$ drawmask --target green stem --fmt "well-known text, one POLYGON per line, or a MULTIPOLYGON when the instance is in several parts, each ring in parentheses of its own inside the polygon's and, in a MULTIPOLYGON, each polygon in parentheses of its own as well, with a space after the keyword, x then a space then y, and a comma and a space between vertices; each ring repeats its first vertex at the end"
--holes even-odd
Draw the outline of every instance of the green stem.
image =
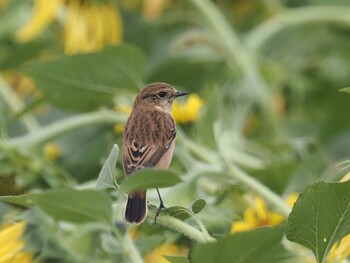
MULTIPOLYGON (((160 224, 166 227, 174 230, 185 235, 191 239, 199 243, 203 243, 214 242, 215 240, 216 239, 209 235, 203 224, 200 225, 201 231, 195 228, 176 218, 166 215, 160 214, 157 218, 157 224, 160 224), (202 230, 205 229, 205 231, 202 230)), ((149 217, 153 219, 156 215, 155 211, 149 210, 149 217)))
POLYGON ((245 185, 255 192, 269 203, 273 205, 277 210, 285 216, 287 217, 288 216, 290 212, 290 208, 279 195, 276 194, 267 187, 252 177, 247 174, 236 166, 230 165, 228 164, 229 168, 229 172, 231 176, 245 185))
POLYGON ((255 28, 248 36, 245 41, 249 49, 257 53, 266 43, 270 39, 276 34, 289 27, 301 24, 310 23, 320 23, 327 22, 336 23, 347 26, 350 26, 350 8, 344 6, 340 7, 332 6, 313 6, 311 7, 307 7, 288 9, 278 15, 274 16, 269 20, 261 25, 255 28))
POLYGON ((107 110, 95 112, 90 113, 82 114, 70 117, 43 127, 39 130, 34 133, 25 135, 20 137, 11 139, 10 143, 15 146, 23 146, 30 147, 38 145, 46 142, 63 134, 67 132, 87 126, 98 124, 112 124, 118 122, 125 122, 125 116, 119 113, 107 110))
MULTIPOLYGON (((229 174, 234 178, 255 192, 269 203, 271 204, 284 215, 288 216, 290 212, 290 208, 286 204, 283 199, 272 191, 267 187, 240 169, 239 167, 232 164, 222 156, 219 161, 218 158, 214 158, 214 153, 209 156, 207 151, 203 151, 201 146, 193 142, 189 139, 183 134, 181 134, 181 139, 190 149, 192 153, 201 155, 202 159, 208 163, 214 168, 217 164, 219 169, 225 169, 219 166, 224 165, 229 168, 229 174)), ((218 169, 214 169, 215 171, 218 169)))
POLYGON ((116 228, 112 226, 112 230, 120 242, 124 251, 126 256, 130 259, 130 262, 135 263, 143 263, 143 260, 141 255, 136 247, 134 243, 131 239, 127 233, 123 236, 116 228))
MULTIPOLYGON (((23 104, 11 87, 6 83, 4 79, 0 76, 0 96, 5 102, 13 112, 17 112, 21 111, 24 106, 23 104)), ((40 126, 34 116, 28 114, 25 116, 23 116, 23 122, 26 128, 29 132, 33 132, 39 129, 40 126)))
MULTIPOLYGON (((246 87, 252 89, 251 92, 259 101, 263 109, 269 120, 273 119, 273 114, 271 110, 271 105, 272 95, 271 91, 259 72, 252 57, 242 43, 232 27, 227 22, 216 6, 211 1, 205 0, 190 0, 202 14, 213 31, 217 36, 218 40, 228 52, 229 62, 238 66, 245 76, 246 80, 250 82, 246 87)), ((271 125, 273 125, 272 121, 271 125)))
POLYGON ((225 20, 225 19, 215 5, 211 2, 207 0, 190 0, 197 8, 202 14, 211 28, 230 55, 232 60, 245 72, 250 72, 254 66, 248 54, 241 43, 237 35, 234 30, 225 20))
MULTIPOLYGON (((275 126, 274 117, 270 107, 272 98, 271 91, 257 69, 251 55, 247 49, 246 50, 235 32, 225 20, 221 13, 213 3, 207 0, 190 0, 202 14, 219 40, 224 46, 229 54, 230 60, 240 67, 246 78, 250 83, 249 87, 253 89, 251 92, 258 98, 270 124, 274 127, 275 126)), ((232 176, 256 192, 277 208, 282 213, 287 216, 291 210, 289 208, 282 199, 268 188, 238 168, 231 165, 227 164, 232 176)), ((202 151, 198 149, 194 150, 197 154, 202 151)), ((191 148, 196 148, 194 144, 190 144, 191 148)), ((210 156, 201 156, 207 158, 210 156)))
POLYGON ((215 239, 211 237, 205 226, 201 220, 193 213, 193 215, 192 216, 197 223, 200 229, 203 234, 203 235, 208 241, 209 242, 215 241, 215 239))

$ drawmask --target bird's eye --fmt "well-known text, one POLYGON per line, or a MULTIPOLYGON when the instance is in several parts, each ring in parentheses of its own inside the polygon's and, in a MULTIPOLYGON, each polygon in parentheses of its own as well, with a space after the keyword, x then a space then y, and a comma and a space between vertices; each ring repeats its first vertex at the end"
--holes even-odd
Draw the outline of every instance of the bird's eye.
POLYGON ((157 96, 162 99, 166 97, 167 93, 162 91, 158 93, 157 96))

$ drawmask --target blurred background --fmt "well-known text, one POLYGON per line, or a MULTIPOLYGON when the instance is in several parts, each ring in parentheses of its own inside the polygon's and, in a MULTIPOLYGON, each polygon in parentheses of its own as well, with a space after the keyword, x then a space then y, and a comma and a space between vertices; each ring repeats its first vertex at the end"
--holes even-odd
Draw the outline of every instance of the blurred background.
MULTIPOLYGON (((349 170, 350 144, 349 122, 346 114, 350 112, 350 96, 338 90, 350 86, 350 2, 346 0, 224 0, 208 1, 194 0, 182 1, 160 0, 0 0, 0 196, 15 195, 69 187, 84 188, 94 187, 96 178, 114 143, 120 145, 125 120, 130 113, 134 97, 147 83, 166 82, 181 90, 189 91, 191 95, 176 102, 173 113, 178 127, 177 145, 171 168, 182 176, 183 182, 174 187, 162 190, 166 206, 177 205, 187 207, 197 198, 206 199, 207 206, 199 216, 212 234, 226 235, 233 231, 235 222, 245 222, 245 212, 247 208, 262 207, 267 214, 274 209, 282 217, 276 224, 284 220, 286 215, 281 204, 291 196, 303 191, 307 185, 321 180, 338 182, 349 170), (263 185, 275 196, 264 196, 263 185), (247 182, 246 178, 254 178, 254 183, 247 182)), ((37 254, 44 260, 62 257, 68 259, 74 251, 82 259, 92 257, 98 262, 111 259, 103 252, 92 253, 92 245, 100 240, 85 228, 90 241, 84 248, 62 248, 62 244, 73 237, 66 235, 55 236, 46 247, 38 241, 33 245, 27 263, 37 254)), ((165 250, 173 254, 185 254, 190 245, 187 239, 175 233, 162 232, 153 238, 153 244, 142 252, 147 262, 163 262, 150 259, 156 248, 165 250)), ((31 239, 42 240, 43 233, 37 229, 53 227, 45 219, 39 228, 33 220, 43 215, 34 209, 29 210, 0 202, 0 214, 3 224, 20 216, 32 224, 31 239)), ((116 170, 117 182, 124 180, 119 156, 116 170)), ((115 221, 121 222, 122 200, 115 210, 115 221)), ((272 223, 256 214, 257 222, 250 227, 272 223)), ((147 229, 131 229, 144 240, 147 229)), ((150 203, 157 205, 156 193, 150 191, 150 203)), ((105 247, 95 246, 95 251, 104 251, 105 247)))

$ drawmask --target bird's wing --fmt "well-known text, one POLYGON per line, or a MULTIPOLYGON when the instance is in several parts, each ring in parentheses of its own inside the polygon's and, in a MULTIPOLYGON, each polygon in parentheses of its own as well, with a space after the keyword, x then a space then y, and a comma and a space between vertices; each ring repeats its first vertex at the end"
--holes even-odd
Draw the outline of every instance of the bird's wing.
POLYGON ((125 173, 127 176, 139 169, 147 167, 152 167, 156 166, 161 159, 167 152, 171 147, 176 136, 176 130, 174 126, 170 132, 168 139, 164 143, 160 144, 148 144, 144 142, 137 141, 135 138, 130 141, 124 142, 123 149, 124 150, 123 155, 123 164, 125 173))

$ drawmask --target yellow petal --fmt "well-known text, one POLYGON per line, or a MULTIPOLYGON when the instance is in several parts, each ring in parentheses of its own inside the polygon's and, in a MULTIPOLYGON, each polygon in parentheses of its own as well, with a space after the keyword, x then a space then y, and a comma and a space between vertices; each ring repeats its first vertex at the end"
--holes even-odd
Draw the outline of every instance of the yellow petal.
POLYGON ((172 255, 177 256, 186 255, 188 251, 187 250, 186 248, 180 247, 177 245, 173 243, 167 243, 161 245, 151 252, 147 254, 144 258, 144 262, 147 263, 169 263, 169 261, 163 256, 166 255, 172 255))
POLYGON ((341 241, 333 245, 333 246, 329 254, 331 256, 335 257, 339 257, 341 260, 342 262, 350 253, 350 235, 348 235, 341 239, 341 241))
POLYGON ((94 5, 90 7, 91 11, 89 19, 91 23, 89 23, 91 31, 91 35, 89 39, 92 40, 93 38, 94 45, 91 50, 98 50, 102 48, 105 42, 105 30, 107 30, 107 27, 112 25, 105 25, 104 21, 106 20, 106 16, 110 15, 109 14, 109 10, 105 8, 104 9, 105 5, 100 4, 102 5, 94 5))
POLYGON ((65 48, 65 52, 71 54, 79 52, 86 52, 97 51, 107 44, 116 44, 121 42, 122 38, 122 20, 118 10, 114 5, 102 3, 89 2, 69 1, 67 6, 68 14, 65 22, 64 31, 65 39, 64 44, 65 48))
POLYGON ((59 9, 62 5, 64 0, 49 0, 51 1, 43 0, 35 0, 35 3, 33 13, 31 19, 21 28, 17 34, 17 39, 20 41, 29 41, 35 37, 46 27, 54 20, 59 9))
POLYGON ((282 215, 278 213, 274 212, 269 212, 268 217, 268 225, 275 226, 273 225, 277 225, 279 224, 285 220, 285 217, 282 215))
POLYGON ((0 247, 9 241, 17 240, 18 238, 22 233, 24 229, 25 225, 25 223, 24 222, 20 222, 6 227, 2 230, 0 232, 0 247))
POLYGON ((188 123, 197 121, 199 117, 199 113, 201 108, 202 108, 204 103, 202 99, 196 94, 190 94, 188 97, 187 101, 184 103, 179 103, 178 101, 174 101, 172 109, 172 113, 174 118, 176 122, 181 123, 188 123))
POLYGON ((0 252, 1 257, 3 260, 6 259, 8 260, 12 258, 16 253, 17 252, 21 249, 22 249, 23 245, 23 244, 19 242, 16 242, 12 241, 14 242, 9 242, 5 245, 1 247, 0 252))
POLYGON ((247 222, 243 221, 237 221, 239 222, 235 222, 232 224, 230 233, 234 233, 239 232, 246 231, 250 230, 254 228, 252 225, 247 222))
POLYGON ((33 260, 33 255, 29 253, 21 252, 19 252, 15 254, 12 260, 7 263, 31 263, 35 262, 33 260))
POLYGON ((267 219, 267 214, 268 212, 265 203, 263 199, 259 197, 256 197, 255 200, 255 204, 257 216, 259 220, 263 220, 263 221, 267 219))
POLYGON ((341 258, 340 256, 341 262, 345 260, 345 258, 347 258, 349 256, 350 252, 350 245, 349 243, 342 253, 341 258))
POLYGON ((257 225, 258 218, 257 218, 255 209, 250 207, 248 207, 244 212, 244 219, 249 225, 253 226, 257 225))
POLYGON ((24 230, 25 225, 24 221, 19 223, 15 224, 4 227, 0 232, 0 262, 13 263, 26 263, 32 262, 32 254, 23 252, 21 250, 25 243, 21 240, 21 236, 24 230))
POLYGON ((299 196, 299 194, 294 192, 292 193, 291 194, 287 196, 286 201, 286 202, 288 206, 293 207, 299 196))
POLYGON ((78 22, 80 5, 78 1, 69 1, 68 4, 66 17, 64 25, 64 44, 65 52, 68 53, 74 53, 75 49, 75 44, 77 41, 78 32, 75 32, 78 25, 78 22))
POLYGON ((119 11, 116 6, 108 5, 104 5, 103 7, 105 11, 104 12, 104 18, 103 23, 104 35, 105 43, 110 44, 118 44, 122 42, 123 36, 123 32, 122 19, 119 11))
POLYGON ((187 110, 187 114, 188 122, 196 122, 199 116, 199 112, 203 105, 203 100, 196 94, 191 94, 188 99, 187 103, 186 104, 187 110))

